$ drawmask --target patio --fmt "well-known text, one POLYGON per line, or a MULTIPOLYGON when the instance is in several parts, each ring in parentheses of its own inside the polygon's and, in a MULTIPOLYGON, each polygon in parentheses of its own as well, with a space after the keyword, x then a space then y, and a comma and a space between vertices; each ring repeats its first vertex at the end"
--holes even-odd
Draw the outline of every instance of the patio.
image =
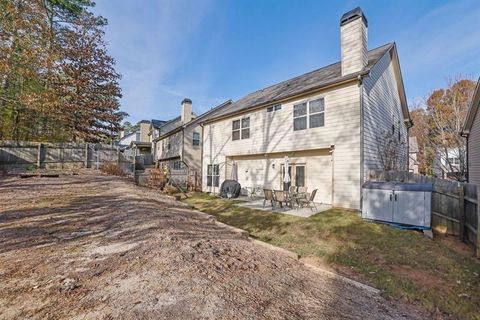
POLYGON ((246 208, 267 211, 292 215, 302 217, 309 217, 315 214, 328 210, 332 208, 332 206, 327 204, 315 203, 317 210, 312 209, 307 207, 300 208, 296 207, 292 209, 292 208, 284 206, 282 208, 278 205, 274 208, 271 207, 270 203, 266 203, 263 207, 264 200, 263 198, 246 196, 241 196, 235 200, 239 201, 236 205, 246 208))

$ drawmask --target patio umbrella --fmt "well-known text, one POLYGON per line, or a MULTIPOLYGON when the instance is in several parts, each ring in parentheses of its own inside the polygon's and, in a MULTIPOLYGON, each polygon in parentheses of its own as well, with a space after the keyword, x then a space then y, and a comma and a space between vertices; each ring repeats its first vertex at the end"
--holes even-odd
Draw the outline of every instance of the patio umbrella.
POLYGON ((231 180, 238 181, 238 174, 237 170, 238 172, 237 164, 234 162, 232 166, 231 176, 231 180))
POLYGON ((284 177, 283 181, 284 183, 284 189, 287 188, 288 190, 288 185, 290 182, 291 181, 289 173, 289 160, 288 156, 285 156, 284 161, 284 177))

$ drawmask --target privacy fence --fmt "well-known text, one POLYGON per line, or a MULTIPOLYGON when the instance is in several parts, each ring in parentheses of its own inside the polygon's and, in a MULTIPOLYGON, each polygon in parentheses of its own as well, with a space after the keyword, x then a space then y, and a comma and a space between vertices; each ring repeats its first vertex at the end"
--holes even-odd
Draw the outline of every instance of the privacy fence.
POLYGON ((102 144, 78 143, 44 143, 20 141, 0 141, 0 170, 14 170, 43 169, 65 169, 94 168, 98 169, 103 163, 116 163, 123 169, 125 173, 132 173, 134 169, 134 157, 123 154, 118 147, 102 144))
POLYGON ((480 257, 480 192, 478 186, 470 184, 424 176, 408 172, 394 171, 385 172, 371 171, 368 178, 373 181, 393 181, 423 183, 432 183, 433 187, 432 198, 432 228, 437 231, 453 235, 459 236, 464 240, 476 245, 477 251, 477 257, 480 257))

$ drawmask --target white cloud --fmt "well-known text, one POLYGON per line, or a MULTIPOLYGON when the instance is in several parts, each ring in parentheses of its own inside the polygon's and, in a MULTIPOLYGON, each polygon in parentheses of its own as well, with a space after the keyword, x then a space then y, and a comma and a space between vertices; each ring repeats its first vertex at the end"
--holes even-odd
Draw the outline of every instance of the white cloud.
POLYGON ((159 118, 164 119, 176 114, 172 111, 172 107, 179 105, 182 98, 193 93, 197 94, 203 91, 208 82, 207 75, 199 82, 177 80, 178 84, 171 86, 171 79, 177 69, 182 67, 188 57, 188 45, 202 21, 207 17, 212 6, 210 0, 194 1, 183 0, 169 1, 165 0, 148 2, 148 4, 125 0, 126 1, 97 1, 96 13, 103 15, 109 19, 109 25, 106 30, 110 53, 117 59, 117 66, 123 77, 121 83, 123 91, 122 109, 130 114, 133 121, 142 119, 159 118), (182 82, 189 83, 185 86, 182 82))

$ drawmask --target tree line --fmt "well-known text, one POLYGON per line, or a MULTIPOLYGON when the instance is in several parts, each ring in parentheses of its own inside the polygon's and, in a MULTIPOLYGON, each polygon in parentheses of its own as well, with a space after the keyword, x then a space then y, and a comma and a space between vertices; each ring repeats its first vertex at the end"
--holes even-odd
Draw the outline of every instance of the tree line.
POLYGON ((94 4, 91 0, 0 0, 0 139, 39 141, 67 141, 108 142, 114 139, 120 128, 120 123, 127 114, 120 111, 121 89, 119 85, 120 75, 115 69, 115 61, 108 53, 104 37, 104 28, 107 24, 107 20, 89 11, 94 4))
POLYGON ((427 98, 415 101, 410 114, 414 124, 410 132, 410 136, 416 137, 419 149, 417 156, 420 173, 432 176, 438 176, 440 171, 450 178, 462 181, 466 178, 467 171, 466 144, 465 138, 460 135, 476 84, 474 80, 459 76, 454 79, 447 79, 445 87, 434 90, 427 98))

